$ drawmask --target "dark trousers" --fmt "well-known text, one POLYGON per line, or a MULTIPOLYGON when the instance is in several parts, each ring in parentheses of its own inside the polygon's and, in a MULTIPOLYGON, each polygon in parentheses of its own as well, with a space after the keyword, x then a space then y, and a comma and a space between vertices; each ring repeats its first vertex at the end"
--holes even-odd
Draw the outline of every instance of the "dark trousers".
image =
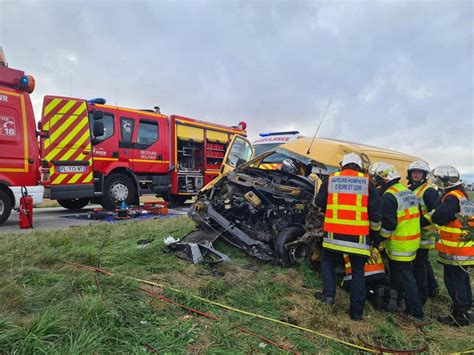
MULTIPOLYGON (((365 256, 349 254, 352 272, 352 279, 350 289, 350 315, 362 315, 363 313, 366 296, 366 290, 364 270, 364 266, 368 258, 365 256)), ((323 278, 323 293, 325 297, 335 297, 336 293, 336 277, 335 272, 338 261, 343 255, 323 248, 323 253, 321 261, 321 266, 323 278)))
POLYGON ((460 267, 452 265, 444 265, 444 279, 446 287, 451 298, 453 303, 453 315, 456 316, 463 315, 468 311, 472 304, 472 293, 469 274, 460 267))
POLYGON ((406 312, 418 318, 423 318, 423 312, 422 305, 416 281, 413 272, 413 267, 411 262, 400 262, 389 259, 390 281, 391 288, 396 289, 399 295, 403 295, 404 300, 405 302, 406 312))
POLYGON ((425 304, 429 296, 432 296, 438 286, 436 279, 435 279, 433 270, 429 260, 429 249, 418 249, 415 260, 413 262, 413 270, 421 300, 423 305, 425 304))
POLYGON ((435 277, 433 269, 431 264, 429 261, 429 257, 428 259, 427 267, 428 287, 428 297, 432 297, 437 294, 436 293, 439 287, 438 283, 435 277))

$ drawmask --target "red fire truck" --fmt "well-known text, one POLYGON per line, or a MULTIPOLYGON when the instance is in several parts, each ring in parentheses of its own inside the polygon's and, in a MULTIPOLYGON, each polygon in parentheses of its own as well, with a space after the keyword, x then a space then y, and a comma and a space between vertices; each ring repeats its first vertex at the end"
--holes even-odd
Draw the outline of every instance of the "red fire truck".
POLYGON ((1 48, 0 49, 0 224, 4 223, 10 215, 12 209, 20 207, 21 187, 25 186, 33 199, 33 204, 42 203, 44 187, 39 184, 39 167, 40 163, 34 115, 29 94, 34 90, 34 78, 20 70, 13 69, 8 67, 1 48))
POLYGON ((99 202, 105 209, 113 209, 117 201, 124 201, 129 205, 137 204, 140 194, 151 192, 174 204, 183 203, 198 192, 202 187, 217 176, 227 147, 233 135, 246 135, 246 125, 243 121, 236 127, 223 126, 175 115, 168 116, 152 110, 138 110, 106 105, 103 99, 87 100, 47 95, 44 99, 42 118, 40 124, 40 146, 42 161, 42 181, 48 188, 49 197, 57 200, 64 207, 72 209, 82 208, 92 200, 99 202))

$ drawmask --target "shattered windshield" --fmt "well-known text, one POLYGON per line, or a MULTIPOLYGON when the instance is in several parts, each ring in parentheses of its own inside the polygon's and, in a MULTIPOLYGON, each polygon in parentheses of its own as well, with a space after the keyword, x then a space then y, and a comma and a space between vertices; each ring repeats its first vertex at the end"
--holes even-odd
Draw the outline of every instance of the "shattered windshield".
POLYGON ((329 175, 329 174, 339 170, 339 167, 326 166, 326 165, 285 149, 278 147, 271 151, 268 151, 264 153, 245 164, 239 166, 239 171, 248 168, 260 168, 260 164, 265 163, 277 158, 279 162, 283 161, 286 158, 290 158, 295 159, 299 161, 305 165, 312 165, 312 173, 325 175, 329 175))
POLYGON ((255 156, 258 156, 265 152, 270 151, 274 149, 280 145, 282 143, 269 143, 267 144, 255 144, 253 145, 255 152, 255 156))

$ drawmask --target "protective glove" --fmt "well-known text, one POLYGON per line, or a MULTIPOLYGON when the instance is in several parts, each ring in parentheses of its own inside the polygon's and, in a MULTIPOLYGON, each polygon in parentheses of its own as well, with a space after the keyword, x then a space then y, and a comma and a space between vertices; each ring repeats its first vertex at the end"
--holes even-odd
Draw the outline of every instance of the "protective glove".
POLYGON ((375 231, 371 229, 369 232, 369 236, 371 240, 371 243, 374 248, 378 248, 380 244, 381 240, 380 234, 379 231, 375 231))

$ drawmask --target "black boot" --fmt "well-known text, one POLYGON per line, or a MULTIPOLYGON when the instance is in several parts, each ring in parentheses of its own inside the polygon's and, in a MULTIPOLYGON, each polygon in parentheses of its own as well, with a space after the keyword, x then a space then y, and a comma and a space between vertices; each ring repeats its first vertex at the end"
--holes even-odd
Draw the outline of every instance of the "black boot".
POLYGON ((335 301, 335 299, 334 297, 330 297, 324 296, 324 294, 323 293, 318 291, 314 295, 315 298, 325 304, 332 305, 334 305, 335 301))
POLYGON ((385 301, 385 288, 382 286, 378 287, 377 287, 374 292, 374 304, 376 309, 378 310, 382 310, 384 309, 385 301))
POLYGON ((450 313, 449 315, 445 316, 439 316, 437 317, 437 321, 444 325, 456 326, 458 327, 467 326, 471 324, 473 324, 472 323, 467 312, 465 313, 458 314, 450 313))
POLYGON ((397 311, 398 307, 398 294, 397 290, 393 289, 390 289, 390 290, 386 296, 385 310, 388 312, 393 313, 395 313, 397 311))

